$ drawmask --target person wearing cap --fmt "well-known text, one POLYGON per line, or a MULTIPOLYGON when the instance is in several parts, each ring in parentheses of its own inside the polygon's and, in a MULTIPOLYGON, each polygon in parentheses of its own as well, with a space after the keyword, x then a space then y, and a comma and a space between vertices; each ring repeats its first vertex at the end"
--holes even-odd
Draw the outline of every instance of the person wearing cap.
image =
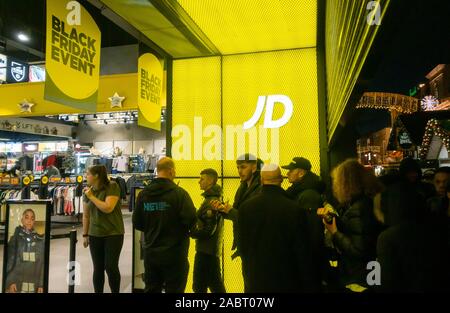
POLYGON ((308 159, 301 157, 294 157, 291 163, 281 167, 288 170, 287 175, 289 182, 292 184, 286 191, 290 197, 296 201, 301 209, 305 212, 306 223, 309 237, 313 251, 314 259, 314 272, 317 276, 316 283, 320 286, 321 278, 325 275, 324 270, 326 267, 326 262, 324 242, 324 227, 322 222, 316 213, 318 208, 323 207, 323 202, 322 195, 324 191, 324 185, 319 176, 311 172, 312 165, 308 159))
POLYGON ((262 188, 260 193, 254 196, 241 205, 239 212, 237 228, 240 237, 239 246, 241 254, 245 289, 245 293, 266 292, 296 292, 315 291, 311 270, 312 261, 305 221, 304 214, 296 202, 289 198, 288 194, 280 187, 283 180, 280 168, 274 164, 267 164, 262 168, 261 175, 262 188))
POLYGON ((222 203, 217 200, 211 202, 213 207, 223 213, 225 219, 233 220, 233 240, 232 251, 235 251, 232 256, 233 259, 240 255, 238 246, 239 236, 236 231, 238 214, 241 204, 256 194, 260 192, 261 187, 260 176, 260 170, 262 163, 262 161, 252 154, 247 153, 239 157, 236 162, 239 176, 240 178, 240 185, 235 195, 234 202, 232 206, 228 203, 222 203))

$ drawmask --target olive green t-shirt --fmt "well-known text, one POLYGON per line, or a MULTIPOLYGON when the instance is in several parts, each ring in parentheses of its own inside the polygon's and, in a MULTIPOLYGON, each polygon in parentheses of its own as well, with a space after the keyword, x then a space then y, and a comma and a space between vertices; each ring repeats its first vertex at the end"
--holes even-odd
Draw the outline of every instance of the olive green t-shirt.
POLYGON ((84 195, 85 206, 90 210, 89 236, 102 237, 116 235, 123 235, 125 231, 121 209, 120 188, 116 182, 111 181, 107 186, 99 190, 93 190, 94 197, 104 202, 107 196, 115 196, 119 197, 119 200, 111 213, 104 213, 99 209, 84 195))

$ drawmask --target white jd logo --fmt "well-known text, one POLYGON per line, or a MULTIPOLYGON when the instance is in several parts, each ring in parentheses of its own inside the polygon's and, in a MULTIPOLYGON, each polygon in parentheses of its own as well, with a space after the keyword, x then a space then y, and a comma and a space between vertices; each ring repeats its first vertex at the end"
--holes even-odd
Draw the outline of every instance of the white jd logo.
POLYGON ((80 3, 77 1, 69 1, 66 6, 66 9, 70 11, 67 16, 67 24, 72 26, 77 25, 77 26, 81 25, 81 10, 80 3))
POLYGON ((288 123, 293 114, 293 104, 291 100, 288 96, 284 95, 271 95, 267 96, 259 96, 255 112, 251 119, 245 122, 242 129, 249 129, 256 125, 262 115, 264 108, 265 103, 266 105, 266 111, 264 121, 264 128, 278 128, 283 126, 288 123), (280 103, 284 105, 284 112, 283 116, 279 119, 275 121, 272 120, 274 107, 275 103, 280 103))

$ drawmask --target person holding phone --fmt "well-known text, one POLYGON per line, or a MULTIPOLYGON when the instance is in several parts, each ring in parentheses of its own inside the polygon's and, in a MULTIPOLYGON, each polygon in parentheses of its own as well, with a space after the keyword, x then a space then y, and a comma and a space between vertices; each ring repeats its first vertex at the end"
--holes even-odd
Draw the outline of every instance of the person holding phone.
POLYGON ((96 293, 103 293, 105 277, 105 270, 108 276, 109 285, 113 293, 120 292, 121 275, 119 269, 119 260, 124 238, 124 224, 121 210, 120 189, 117 183, 109 180, 107 174, 105 165, 95 165, 88 169, 86 175, 88 186, 84 191, 83 236, 85 249, 89 246, 94 268, 93 279, 94 289, 96 293))

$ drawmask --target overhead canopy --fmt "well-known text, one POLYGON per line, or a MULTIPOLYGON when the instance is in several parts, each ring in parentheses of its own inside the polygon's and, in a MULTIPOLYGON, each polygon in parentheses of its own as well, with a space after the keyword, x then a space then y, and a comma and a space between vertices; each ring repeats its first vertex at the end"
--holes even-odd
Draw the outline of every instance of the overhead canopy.
POLYGON ((175 58, 193 57, 213 55, 222 55, 312 47, 316 47, 317 25, 317 0, 287 0, 283 1, 275 0, 256 1, 252 0, 204 0, 200 1, 184 0, 102 0, 104 4, 159 46, 175 58))
POLYGON ((242 53, 310 47, 316 47, 317 17, 317 0, 288 0, 284 1, 274 0, 259 1, 251 0, 204 0, 200 1, 184 0, 176 0, 219 50, 223 55, 242 53))

